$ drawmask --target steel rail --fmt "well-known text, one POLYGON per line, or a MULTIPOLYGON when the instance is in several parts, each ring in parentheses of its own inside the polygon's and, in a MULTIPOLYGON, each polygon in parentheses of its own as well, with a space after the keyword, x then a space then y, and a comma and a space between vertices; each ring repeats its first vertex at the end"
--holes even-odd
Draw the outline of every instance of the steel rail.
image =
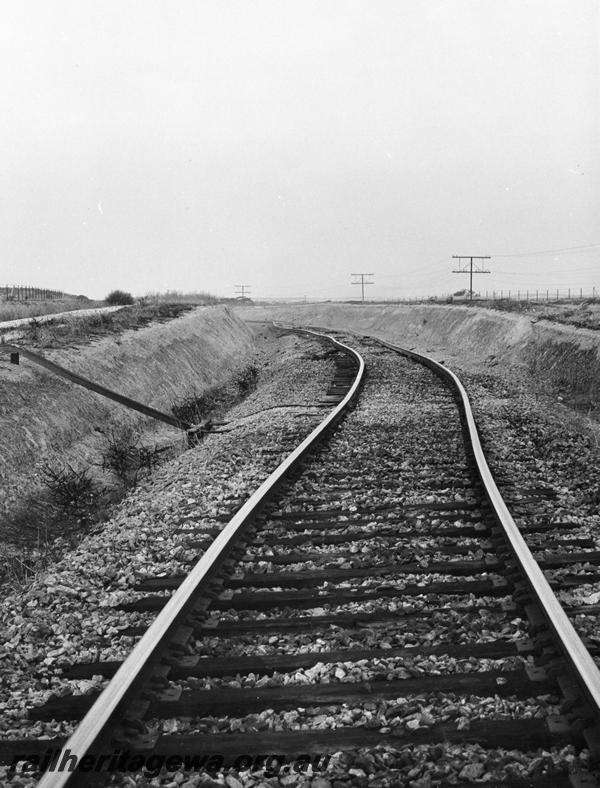
MULTIPOLYGON (((268 477, 252 495, 218 535, 165 605, 73 733, 61 749, 60 758, 68 751, 77 758, 77 764, 105 736, 107 727, 134 689, 134 685, 147 665, 161 648, 183 614, 188 611, 200 586, 211 577, 220 561, 225 558, 251 516, 256 512, 267 496, 286 475, 337 420, 356 396, 364 373, 364 361, 358 352, 329 336, 312 331, 300 330, 305 333, 329 340, 337 347, 355 358, 358 363, 358 372, 348 392, 340 402, 321 422, 268 477)), ((81 773, 76 770, 72 772, 46 772, 38 783, 38 788, 60 788, 81 777, 81 773)))
POLYGON ((597 720, 600 715, 600 670, 576 631, 521 534, 508 509, 496 484, 485 457, 467 393, 458 377, 444 365, 425 355, 397 346, 373 336, 366 336, 369 340, 374 340, 386 347, 425 365, 451 383, 452 387, 459 397, 477 469, 485 490, 486 496, 492 507, 497 520, 502 527, 517 561, 525 575, 536 600, 548 624, 559 640, 562 651, 575 672, 581 689, 592 706, 592 710, 597 720))
POLYGON ((575 673, 579 685, 591 707, 597 721, 600 717, 600 670, 575 629, 549 584, 542 570, 532 554, 511 514, 496 484, 485 457, 468 395, 459 378, 445 365, 428 356, 399 346, 375 336, 340 328, 330 328, 319 329, 361 336, 427 366, 449 383, 459 398, 459 402, 465 421, 477 470, 485 491, 486 496, 494 512, 497 521, 503 529, 516 559, 550 628, 556 636, 565 657, 575 673))
POLYGON ((117 402, 122 405, 150 417, 168 424, 179 429, 189 430, 192 425, 163 412, 125 396, 94 382, 55 363, 41 355, 18 345, 7 343, 0 343, 0 351, 6 351, 18 353, 34 363, 63 378, 95 393, 117 402))

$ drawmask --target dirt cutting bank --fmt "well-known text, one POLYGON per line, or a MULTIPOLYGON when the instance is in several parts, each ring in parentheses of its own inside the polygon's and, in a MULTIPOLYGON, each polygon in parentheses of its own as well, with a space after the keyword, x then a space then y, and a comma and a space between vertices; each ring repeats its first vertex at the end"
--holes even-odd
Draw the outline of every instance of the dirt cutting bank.
MULTIPOLYGON (((107 336, 92 343, 69 348, 41 350, 44 356, 68 369, 129 397, 169 413, 172 406, 212 385, 225 381, 251 358, 254 345, 252 333, 239 317, 224 307, 200 307, 168 322, 151 324, 143 328, 107 336)), ((40 483, 39 471, 43 463, 54 458, 63 458, 74 464, 90 462, 98 452, 98 442, 109 432, 127 425, 154 434, 157 440, 183 440, 183 432, 150 419, 67 381, 25 360, 19 366, 11 365, 7 353, 0 356, 0 434, 2 441, 0 456, 0 517, 22 506, 40 483)))
POLYGON ((545 394, 562 397, 565 402, 586 410, 600 405, 600 332, 536 319, 529 315, 506 313, 483 308, 454 305, 381 305, 321 304, 256 307, 238 311, 241 316, 249 320, 272 319, 302 325, 314 325, 349 329, 370 334, 445 360, 449 366, 470 370, 505 363, 519 370, 535 389, 545 394))

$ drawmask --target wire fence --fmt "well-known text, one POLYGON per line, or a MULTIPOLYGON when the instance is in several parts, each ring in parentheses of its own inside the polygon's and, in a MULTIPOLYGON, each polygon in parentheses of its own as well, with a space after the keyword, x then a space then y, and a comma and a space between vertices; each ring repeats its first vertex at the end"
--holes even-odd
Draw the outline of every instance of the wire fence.
POLYGON ((342 302, 355 304, 368 303, 374 304, 381 303, 389 304, 440 303, 496 302, 498 301, 520 303, 552 303, 569 301, 576 302, 596 299, 600 300, 600 288, 592 287, 569 287, 565 288, 504 289, 473 292, 471 300, 468 289, 457 292, 432 295, 409 295, 393 297, 365 297, 364 303, 360 298, 336 298, 326 299, 312 296, 260 298, 253 301, 256 305, 273 303, 292 304, 316 304, 342 302))
POLYGON ((444 303, 493 302, 498 301, 520 303, 552 303, 569 301, 576 302, 596 299, 600 299, 600 289, 594 287, 590 288, 555 288, 492 290, 474 292, 471 299, 467 289, 458 293, 433 296, 411 296, 393 299, 384 299, 383 303, 426 303, 430 302, 444 303))
POLYGON ((12 302, 33 301, 45 301, 59 299, 65 294, 61 291, 18 285, 6 285, 0 288, 0 300, 12 302))
POLYGON ((484 298, 487 300, 510 300, 518 302, 540 302, 568 300, 583 300, 598 297, 596 287, 590 289, 580 288, 561 288, 526 290, 514 290, 485 291, 485 297, 482 292, 477 298, 484 298))

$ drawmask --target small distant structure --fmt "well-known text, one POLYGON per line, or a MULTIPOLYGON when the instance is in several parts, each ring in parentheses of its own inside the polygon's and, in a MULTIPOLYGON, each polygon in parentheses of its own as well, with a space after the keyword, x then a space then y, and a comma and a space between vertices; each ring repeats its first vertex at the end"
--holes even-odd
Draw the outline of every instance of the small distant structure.
POLYGON ((251 285, 245 284, 238 284, 240 285, 235 285, 236 295, 239 298, 246 300, 246 297, 250 295, 251 285))
POLYGON ((453 293, 450 299, 454 302, 458 302, 469 301, 477 299, 480 300, 481 298, 480 294, 475 292, 468 289, 463 289, 453 293))

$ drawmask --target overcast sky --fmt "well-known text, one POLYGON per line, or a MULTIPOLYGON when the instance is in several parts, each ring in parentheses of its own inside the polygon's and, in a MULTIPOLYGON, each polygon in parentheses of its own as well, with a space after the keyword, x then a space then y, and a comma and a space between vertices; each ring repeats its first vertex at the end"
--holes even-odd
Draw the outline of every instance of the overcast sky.
POLYGON ((452 273, 454 254, 492 255, 489 274, 476 277, 476 289, 600 287, 599 12, 596 0, 119 0, 22 0, 4 5, 0 37, 1 244, 0 282, 58 288, 99 298, 115 287, 138 293, 171 289, 233 295, 235 284, 251 284, 253 296, 357 297, 350 273, 374 273, 368 296, 444 293, 466 286, 469 279, 452 273))

